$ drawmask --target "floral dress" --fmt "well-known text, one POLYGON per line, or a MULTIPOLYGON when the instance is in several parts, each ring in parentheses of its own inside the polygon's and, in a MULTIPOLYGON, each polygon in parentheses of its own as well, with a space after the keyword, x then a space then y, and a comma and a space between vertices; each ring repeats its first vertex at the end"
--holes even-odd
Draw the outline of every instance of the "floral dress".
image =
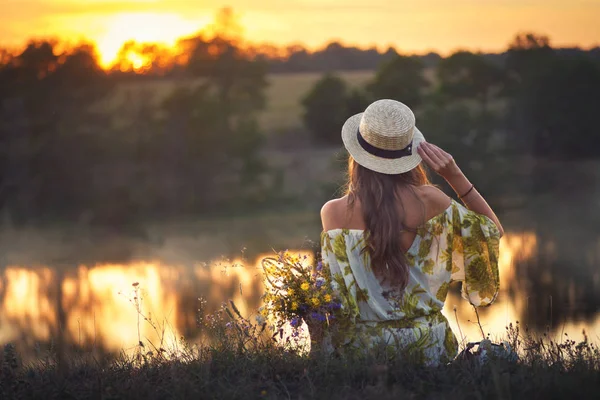
POLYGON ((432 218, 417 230, 416 236, 406 256, 410 266, 408 284, 403 291, 383 283, 376 277, 370 267, 370 258, 367 252, 361 253, 365 243, 364 231, 353 229, 335 229, 323 232, 321 240, 323 269, 330 273, 331 283, 342 303, 341 312, 327 341, 331 351, 345 352, 383 349, 388 354, 403 354, 407 351, 420 362, 427 365, 434 365, 451 360, 457 355, 458 343, 446 319, 441 313, 450 283, 457 281, 462 281, 462 296, 477 307, 490 305, 496 299, 499 289, 499 277, 498 264, 500 234, 492 219, 469 210, 452 199, 450 206, 443 212, 432 218))

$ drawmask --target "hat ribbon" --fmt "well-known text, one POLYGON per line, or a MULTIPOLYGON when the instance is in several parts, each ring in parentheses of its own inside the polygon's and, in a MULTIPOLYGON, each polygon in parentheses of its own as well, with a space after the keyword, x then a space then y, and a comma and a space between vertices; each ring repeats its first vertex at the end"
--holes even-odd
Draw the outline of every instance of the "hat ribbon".
POLYGON ((392 150, 382 149, 374 146, 368 143, 363 137, 360 132, 360 128, 357 131, 357 136, 358 142, 363 149, 370 154, 381 158, 392 159, 396 159, 412 155, 412 146, 413 142, 412 139, 407 146, 402 149, 396 150, 392 150))

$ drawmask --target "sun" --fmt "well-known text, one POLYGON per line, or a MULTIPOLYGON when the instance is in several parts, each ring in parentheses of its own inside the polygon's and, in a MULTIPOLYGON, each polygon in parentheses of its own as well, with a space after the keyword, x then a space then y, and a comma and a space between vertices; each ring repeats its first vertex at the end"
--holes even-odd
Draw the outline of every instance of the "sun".
POLYGON ((110 17, 109 21, 103 34, 98 37, 96 44, 100 59, 101 67, 108 68, 114 62, 121 47, 128 41, 159 43, 170 47, 174 46, 179 38, 196 33, 211 22, 211 17, 192 20, 187 20, 179 15, 170 13, 120 13, 110 17))

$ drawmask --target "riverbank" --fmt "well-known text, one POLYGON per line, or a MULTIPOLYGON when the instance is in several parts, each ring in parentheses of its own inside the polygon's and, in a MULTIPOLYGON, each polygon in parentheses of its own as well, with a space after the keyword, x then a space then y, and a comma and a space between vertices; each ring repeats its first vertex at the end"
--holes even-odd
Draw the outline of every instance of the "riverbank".
POLYGON ((353 399, 431 398, 452 399, 482 398, 513 399, 526 398, 531 399, 594 398, 600 389, 600 355, 597 346, 586 342, 576 343, 567 337, 560 343, 519 332, 518 325, 507 328, 506 338, 519 352, 520 360, 493 359, 482 365, 473 359, 462 359, 449 365, 433 368, 419 366, 406 359, 391 361, 375 355, 364 358, 335 358, 301 356, 278 348, 267 341, 256 340, 256 326, 240 330, 248 321, 237 320, 236 325, 219 325, 220 338, 210 345, 178 347, 177 354, 154 348, 148 343, 133 354, 107 358, 83 354, 66 360, 51 354, 30 365, 22 365, 12 346, 4 347, 0 377, 0 398, 5 399, 189 399, 278 399, 282 398, 353 399))

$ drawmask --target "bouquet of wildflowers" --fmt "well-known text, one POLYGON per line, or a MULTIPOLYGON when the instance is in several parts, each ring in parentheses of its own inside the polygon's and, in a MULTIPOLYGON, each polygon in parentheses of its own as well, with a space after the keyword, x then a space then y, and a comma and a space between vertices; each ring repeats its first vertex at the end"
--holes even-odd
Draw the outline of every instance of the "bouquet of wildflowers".
POLYGON ((262 265, 264 272, 266 291, 263 297, 264 306, 262 312, 265 317, 271 316, 277 321, 276 334, 281 332, 284 325, 288 323, 297 331, 303 321, 308 325, 312 342, 317 342, 321 340, 325 329, 333 321, 335 311, 339 309, 341 305, 331 287, 331 276, 328 269, 324 268, 320 260, 315 264, 310 263, 307 256, 294 255, 287 252, 281 252, 276 256, 262 259, 262 265))

